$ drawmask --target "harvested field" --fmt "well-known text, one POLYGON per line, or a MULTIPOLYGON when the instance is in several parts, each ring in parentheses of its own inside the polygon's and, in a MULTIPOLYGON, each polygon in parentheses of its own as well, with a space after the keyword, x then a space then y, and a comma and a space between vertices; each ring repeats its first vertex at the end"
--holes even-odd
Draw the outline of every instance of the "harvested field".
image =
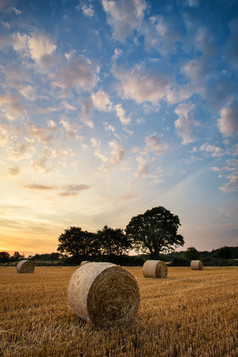
POLYGON ((168 279, 144 279, 141 268, 127 268, 135 277, 139 285, 141 298, 140 308, 136 317, 131 324, 105 329, 96 328, 89 324, 82 321, 72 313, 68 305, 67 290, 70 279, 77 267, 38 267, 34 274, 17 274, 15 267, 0 267, 0 283, 1 287, 0 302, 0 356, 18 357, 39 356, 119 357, 158 357, 238 357, 238 267, 220 268, 206 268, 202 271, 192 271, 190 267, 184 268, 168 267, 168 279))

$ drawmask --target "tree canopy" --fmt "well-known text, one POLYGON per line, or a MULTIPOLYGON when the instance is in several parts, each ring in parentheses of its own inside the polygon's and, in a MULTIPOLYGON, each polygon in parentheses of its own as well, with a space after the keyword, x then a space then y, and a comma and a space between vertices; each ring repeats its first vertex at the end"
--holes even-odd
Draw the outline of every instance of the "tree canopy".
POLYGON ((132 218, 126 228, 126 233, 128 237, 133 243, 135 249, 150 253, 151 257, 158 257, 160 252, 167 252, 172 250, 179 245, 184 246, 184 239, 182 235, 177 234, 177 230, 181 224, 178 216, 173 214, 162 206, 158 206, 146 211, 144 214, 140 214, 132 218))
POLYGON ((197 251, 197 249, 193 247, 189 247, 185 252, 184 251, 182 256, 185 260, 189 261, 194 260, 199 260, 201 257, 201 255, 199 251, 197 251))
POLYGON ((95 234, 87 231, 83 231, 80 227, 69 227, 60 235, 59 240, 60 243, 57 250, 62 253, 68 253, 74 257, 79 259, 79 257, 84 258, 92 256, 99 252, 99 244, 95 234))
POLYGON ((123 231, 122 229, 113 229, 105 225, 103 229, 98 231, 97 230, 97 235, 101 249, 101 253, 107 255, 120 255, 127 252, 130 247, 131 249, 131 245, 127 237, 123 231))

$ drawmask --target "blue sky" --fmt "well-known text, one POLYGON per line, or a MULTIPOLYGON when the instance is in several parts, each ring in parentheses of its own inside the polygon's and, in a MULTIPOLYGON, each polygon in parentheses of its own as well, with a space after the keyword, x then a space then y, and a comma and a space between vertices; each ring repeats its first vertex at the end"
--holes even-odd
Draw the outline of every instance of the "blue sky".
POLYGON ((56 251, 59 236, 67 227, 75 226, 94 232, 106 225, 124 229, 132 217, 156 206, 163 206, 179 217, 182 225, 179 232, 185 239, 184 249, 192 246, 200 250, 212 250, 225 245, 238 246, 238 99, 238 4, 236 0, 203 1, 195 0, 166 1, 125 0, 59 1, 0 0, 0 122, 1 188, 0 207, 1 219, 0 250, 17 251, 27 254, 56 251))

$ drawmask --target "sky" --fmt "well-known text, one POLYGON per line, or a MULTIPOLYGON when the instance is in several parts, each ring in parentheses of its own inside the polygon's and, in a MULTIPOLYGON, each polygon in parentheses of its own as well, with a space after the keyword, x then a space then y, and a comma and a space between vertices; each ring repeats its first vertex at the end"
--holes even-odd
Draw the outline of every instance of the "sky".
POLYGON ((124 229, 132 217, 158 206, 163 206, 172 213, 178 215, 181 223, 178 233, 183 235, 186 244, 178 250, 194 247, 200 251, 216 249, 225 246, 238 246, 238 23, 238 0, 174 0, 66 0, 0 0, 0 173, 1 177, 0 212, 1 227, 0 236, 0 251, 17 252, 22 254, 49 253, 57 251, 59 235, 72 225, 94 233, 106 226, 124 229))

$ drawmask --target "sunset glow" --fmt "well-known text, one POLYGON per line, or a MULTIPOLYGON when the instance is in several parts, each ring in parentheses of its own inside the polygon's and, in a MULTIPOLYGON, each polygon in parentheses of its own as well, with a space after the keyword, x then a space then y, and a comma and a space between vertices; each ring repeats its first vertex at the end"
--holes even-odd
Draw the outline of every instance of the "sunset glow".
POLYGON ((179 216, 182 226, 178 232, 184 236, 185 248, 192 246, 199 250, 210 250, 226 246, 238 246, 238 95, 238 2, 234 0, 218 2, 193 0, 176 1, 114 0, 31 1, 25 0, 0 0, 0 129, 1 181, 0 214, 1 219, 0 250, 28 254, 56 252, 59 236, 68 226, 77 226, 94 233, 105 225, 124 229, 132 217, 156 206, 162 206, 179 216))

